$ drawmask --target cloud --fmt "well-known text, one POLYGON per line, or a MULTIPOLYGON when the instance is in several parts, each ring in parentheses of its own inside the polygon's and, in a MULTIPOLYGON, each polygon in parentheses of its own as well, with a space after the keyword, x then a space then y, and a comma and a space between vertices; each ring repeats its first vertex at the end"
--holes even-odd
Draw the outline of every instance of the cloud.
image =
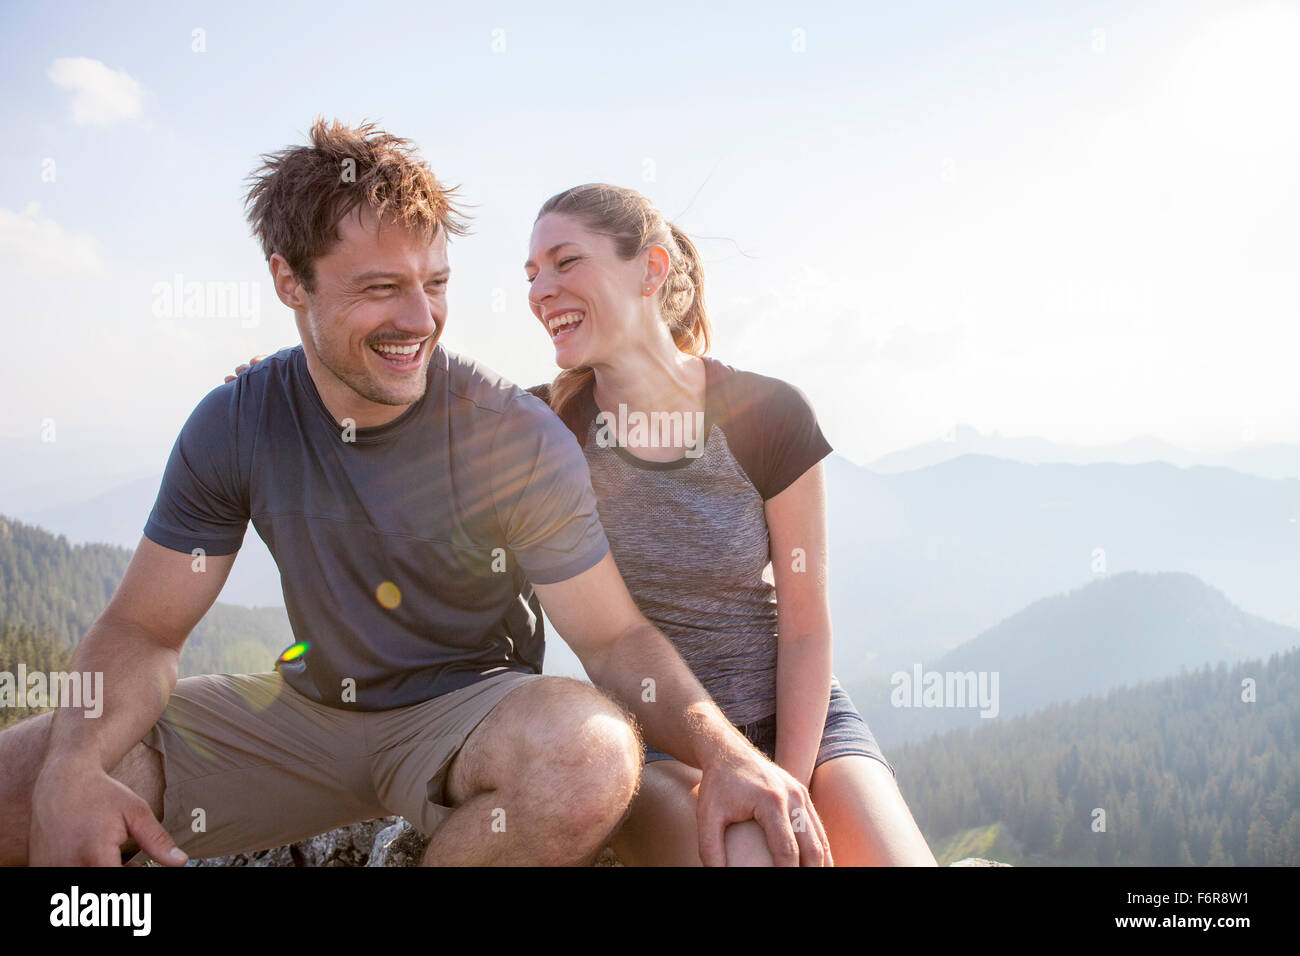
POLYGON ((913 326, 900 324, 893 328, 881 346, 879 352, 880 358, 910 368, 933 368, 943 365, 954 357, 964 336, 964 328, 959 325, 936 331, 917 328, 913 326))
POLYGON ((53 220, 41 213, 39 204, 31 203, 18 213, 0 206, 0 256, 5 272, 15 276, 54 275, 70 278, 85 275, 102 276, 108 274, 96 239, 87 233, 67 233, 53 220))
POLYGON ((75 91, 72 105, 74 122, 78 125, 106 125, 125 119, 135 118, 141 114, 143 87, 123 70, 113 70, 100 61, 88 58, 58 58, 51 65, 47 75, 57 86, 75 91))

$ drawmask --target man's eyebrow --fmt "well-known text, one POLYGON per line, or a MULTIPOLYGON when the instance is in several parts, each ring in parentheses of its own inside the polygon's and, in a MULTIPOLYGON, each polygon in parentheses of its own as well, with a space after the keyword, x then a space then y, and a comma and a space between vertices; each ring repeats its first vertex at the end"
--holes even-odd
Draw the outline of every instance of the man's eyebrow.
MULTIPOLYGON (((384 279, 400 281, 406 279, 405 274, 380 270, 371 270, 352 277, 351 281, 358 284, 377 279, 384 279)), ((436 272, 430 278, 446 278, 450 272, 449 266, 436 272)))
MULTIPOLYGON (((567 240, 556 244, 551 247, 545 252, 545 257, 553 256, 556 251, 566 245, 573 244, 573 241, 567 240)), ((531 258, 524 263, 524 267, 527 268, 536 265, 531 258)))

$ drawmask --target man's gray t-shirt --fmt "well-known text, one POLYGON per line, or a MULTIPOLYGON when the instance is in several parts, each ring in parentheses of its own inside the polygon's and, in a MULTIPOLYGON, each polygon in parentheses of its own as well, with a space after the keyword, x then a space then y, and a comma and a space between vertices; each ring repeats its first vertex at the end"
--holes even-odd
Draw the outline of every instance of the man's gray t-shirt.
POLYGON ((563 581, 595 565, 608 551, 585 461, 572 435, 542 401, 473 361, 436 345, 431 354, 426 394, 397 418, 379 427, 347 429, 334 421, 311 380, 302 347, 283 350, 206 396, 188 419, 171 454, 145 536, 177 552, 225 555, 238 551, 250 519, 277 562, 294 638, 311 644, 306 654, 279 666, 290 687, 323 704, 347 709, 381 710, 428 700, 506 670, 541 673, 543 628, 530 585, 563 581))

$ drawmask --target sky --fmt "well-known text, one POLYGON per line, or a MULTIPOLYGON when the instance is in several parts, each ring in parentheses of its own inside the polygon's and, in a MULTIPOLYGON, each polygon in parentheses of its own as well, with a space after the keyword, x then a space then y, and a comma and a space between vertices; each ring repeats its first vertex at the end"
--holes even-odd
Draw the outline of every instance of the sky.
POLYGON ((157 472, 191 408, 241 360, 298 342, 291 314, 277 301, 242 212, 244 180, 262 154, 302 140, 314 116, 374 122, 417 143, 437 175, 472 205, 474 234, 454 241, 446 343, 526 386, 553 376, 553 347, 527 308, 523 265, 535 211, 547 197, 578 182, 605 181, 639 189, 700 245, 718 359, 794 383, 810 397, 832 446, 858 464, 943 435, 954 425, 1094 445, 1148 434, 1205 454, 1256 442, 1300 442, 1298 234, 1300 135, 1292 101, 1300 83, 1300 4, 1275 2, 710 4, 665 2, 647 6, 371 2, 324 13, 327 4, 6 2, 0 9, 0 325, 8 341, 0 382, 7 469, 44 484, 56 448, 94 466, 67 478, 88 487, 157 472), (192 281, 234 284, 241 297, 204 315, 166 306, 167 289, 192 281))

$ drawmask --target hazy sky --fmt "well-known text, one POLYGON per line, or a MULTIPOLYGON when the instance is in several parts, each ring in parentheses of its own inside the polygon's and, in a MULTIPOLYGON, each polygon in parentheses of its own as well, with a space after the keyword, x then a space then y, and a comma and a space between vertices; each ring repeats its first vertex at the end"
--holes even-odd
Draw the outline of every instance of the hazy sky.
POLYGON ((528 386, 553 375, 552 346, 527 309, 523 264, 535 209, 555 191, 594 179, 640 188, 703 249, 718 359, 795 382, 811 396, 833 446, 858 463, 940 435, 956 421, 1008 434, 1096 444, 1149 433, 1201 452, 1257 441, 1300 441, 1298 262, 1300 135, 1293 102, 1300 80, 1300 4, 1173 2, 786 5, 659 3, 648 6, 365 2, 326 16, 320 4, 5 4, 0 13, 0 270, 4 355, 0 436, 31 441, 53 420, 60 440, 102 445, 105 467, 156 473, 190 409, 239 360, 298 341, 242 215, 242 181, 262 153, 301 141, 313 115, 375 121, 419 143, 436 173, 475 205, 475 234, 453 243, 448 344, 528 386), (158 315, 159 285, 180 281, 239 282, 255 297, 239 315, 158 315))

